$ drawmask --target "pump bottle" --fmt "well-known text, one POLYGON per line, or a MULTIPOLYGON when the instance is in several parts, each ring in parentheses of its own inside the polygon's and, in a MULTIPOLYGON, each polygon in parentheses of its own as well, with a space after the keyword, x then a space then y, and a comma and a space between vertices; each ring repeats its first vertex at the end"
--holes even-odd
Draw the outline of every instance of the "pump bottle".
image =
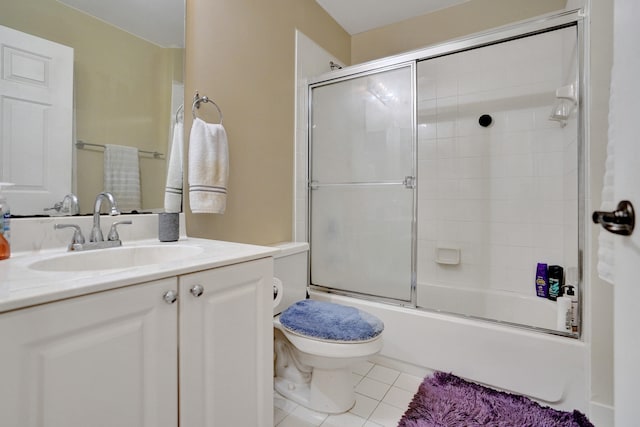
POLYGON ((6 183, 0 183, 0 260, 8 259, 11 253, 10 248, 10 209, 7 201, 2 192, 2 188, 14 184, 6 183))

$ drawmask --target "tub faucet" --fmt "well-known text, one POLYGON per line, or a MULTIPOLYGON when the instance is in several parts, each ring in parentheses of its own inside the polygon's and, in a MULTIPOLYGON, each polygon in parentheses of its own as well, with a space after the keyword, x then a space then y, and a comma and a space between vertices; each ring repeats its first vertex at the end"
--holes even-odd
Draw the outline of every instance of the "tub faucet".
POLYGON ((90 242, 100 242, 104 241, 103 233, 102 233, 100 225, 100 214, 102 203, 105 200, 109 201, 110 207, 109 215, 115 216, 120 214, 117 208, 117 204, 115 199, 113 195, 109 192, 102 192, 97 195, 95 202, 93 216, 93 224, 92 229, 90 235, 90 242))

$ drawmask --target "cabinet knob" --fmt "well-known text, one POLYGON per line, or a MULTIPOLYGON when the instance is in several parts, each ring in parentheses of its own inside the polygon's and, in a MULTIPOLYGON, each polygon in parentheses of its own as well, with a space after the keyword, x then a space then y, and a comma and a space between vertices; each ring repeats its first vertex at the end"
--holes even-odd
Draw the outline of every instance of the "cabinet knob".
POLYGON ((177 300, 177 292, 172 290, 168 291, 163 295, 163 297, 164 301, 168 304, 172 304, 176 302, 177 300))
POLYGON ((204 290, 203 286, 199 285, 194 285, 190 290, 191 294, 195 297, 199 297, 203 294, 204 290))

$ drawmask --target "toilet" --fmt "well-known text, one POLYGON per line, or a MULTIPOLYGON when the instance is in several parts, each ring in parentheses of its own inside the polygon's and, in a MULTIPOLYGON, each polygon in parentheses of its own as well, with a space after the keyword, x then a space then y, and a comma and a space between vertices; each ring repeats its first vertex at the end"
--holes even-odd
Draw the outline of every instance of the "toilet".
POLYGON ((376 317, 353 307, 326 302, 307 299, 307 274, 308 244, 298 242, 273 245, 281 250, 274 258, 274 336, 275 370, 274 389, 288 399, 314 411, 331 414, 343 413, 351 409, 355 403, 355 392, 351 373, 354 365, 378 353, 382 348, 383 323, 376 317))

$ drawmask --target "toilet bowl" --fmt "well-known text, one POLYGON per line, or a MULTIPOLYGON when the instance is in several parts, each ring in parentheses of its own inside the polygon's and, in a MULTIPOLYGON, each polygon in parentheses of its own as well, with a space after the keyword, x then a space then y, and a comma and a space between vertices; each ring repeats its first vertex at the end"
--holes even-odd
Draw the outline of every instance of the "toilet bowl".
POLYGON ((383 323, 376 317, 355 308, 327 302, 307 300, 307 257, 308 245, 304 243, 278 244, 282 251, 274 257, 274 273, 276 282, 280 282, 281 301, 274 308, 274 336, 275 370, 274 387, 277 392, 292 401, 318 412, 333 414, 347 412, 355 403, 355 392, 351 373, 354 365, 371 357, 382 349, 383 341, 382 337, 383 323))

